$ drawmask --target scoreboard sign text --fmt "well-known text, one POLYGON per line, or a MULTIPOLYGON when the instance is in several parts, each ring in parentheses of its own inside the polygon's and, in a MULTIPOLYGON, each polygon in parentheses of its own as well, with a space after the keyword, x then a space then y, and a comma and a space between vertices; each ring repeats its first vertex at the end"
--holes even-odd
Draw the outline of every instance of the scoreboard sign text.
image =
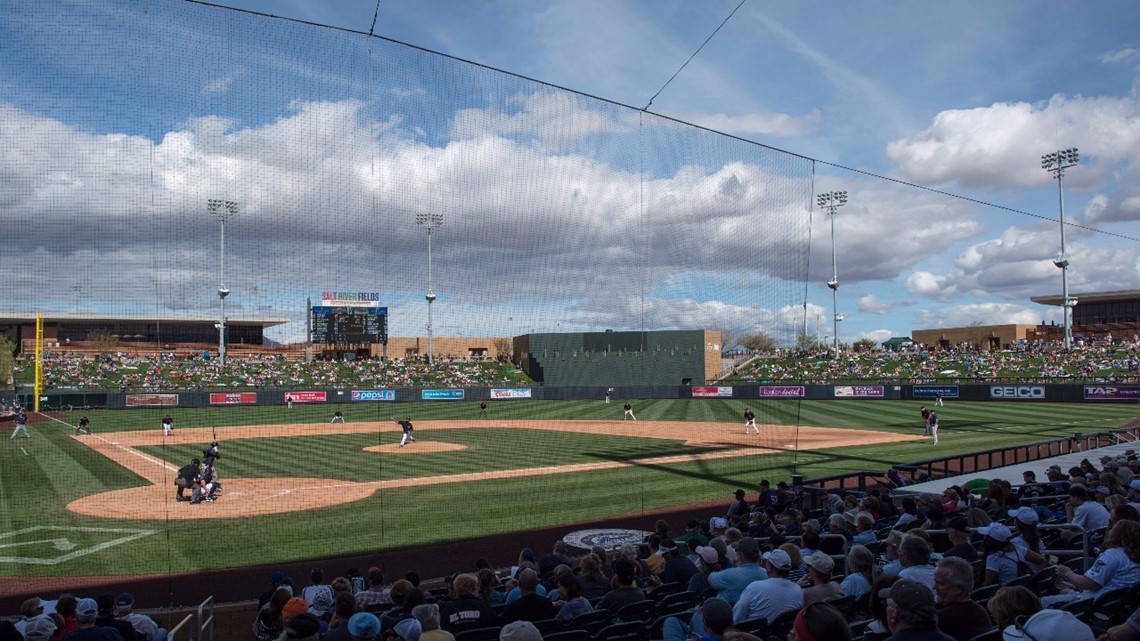
POLYGON ((243 392, 241 393, 210 393, 209 398, 209 404, 214 405, 256 404, 256 393, 250 392, 243 392))

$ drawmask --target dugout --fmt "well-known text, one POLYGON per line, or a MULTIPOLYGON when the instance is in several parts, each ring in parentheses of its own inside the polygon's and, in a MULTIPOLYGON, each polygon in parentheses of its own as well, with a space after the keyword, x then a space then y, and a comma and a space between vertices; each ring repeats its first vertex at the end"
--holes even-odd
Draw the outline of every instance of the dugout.
POLYGON ((706 330, 667 330, 663 331, 619 331, 529 334, 516 338, 514 354, 521 356, 522 368, 535 382, 548 387, 570 387, 673 386, 696 383, 701 384, 716 377, 721 365, 720 331, 706 330))

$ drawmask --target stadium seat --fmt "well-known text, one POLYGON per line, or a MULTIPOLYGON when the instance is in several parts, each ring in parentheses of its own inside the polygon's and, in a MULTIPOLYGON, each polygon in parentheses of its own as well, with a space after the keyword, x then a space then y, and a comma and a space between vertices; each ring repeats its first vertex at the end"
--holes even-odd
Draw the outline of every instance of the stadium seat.
POLYGON ((698 595, 690 591, 684 591, 667 595, 658 602, 656 613, 658 616, 674 614, 680 612, 690 609, 695 604, 698 595))
POLYGON ((999 628, 996 627, 969 638, 969 641, 1003 641, 1003 631, 999 628))
POLYGON ((565 631, 566 629, 564 622, 559 619, 553 618, 555 619, 545 619, 532 622, 539 631, 541 633, 545 636, 550 633, 565 631))
POLYGON ((585 630, 591 635, 597 634, 600 630, 613 622, 613 613, 605 609, 601 609, 582 614, 576 617, 567 623, 567 628, 585 630))
POLYGON ((560 631, 547 633, 543 633, 543 641, 593 641, 593 637, 588 631, 581 629, 568 629, 560 631))
POLYGON ((643 626, 654 618, 657 613, 658 604, 652 600, 645 600, 627 604, 619 608, 614 612, 613 619, 619 622, 630 622, 635 621, 641 623, 643 626))
POLYGON ((499 641, 500 626, 494 626, 492 627, 487 627, 461 631, 454 635, 456 641, 499 641))
POLYGON ((1056 576, 1057 566, 1046 566, 1033 575, 1026 587, 1028 588, 1040 597, 1049 594, 1052 590, 1056 576))
POLYGON ((768 626, 768 638, 785 638, 792 628, 799 609, 797 608, 783 613, 776 617, 768 626))
POLYGON ((1094 599, 1086 614, 1088 624, 1099 634, 1104 633, 1108 628, 1124 622, 1133 611, 1126 609, 1126 601, 1130 599, 1131 593, 1134 587, 1125 586, 1105 593, 1094 599))
POLYGON ((594 635, 594 641, 645 641, 647 632, 644 622, 637 621, 626 621, 628 622, 614 623, 603 628, 599 632, 594 635))

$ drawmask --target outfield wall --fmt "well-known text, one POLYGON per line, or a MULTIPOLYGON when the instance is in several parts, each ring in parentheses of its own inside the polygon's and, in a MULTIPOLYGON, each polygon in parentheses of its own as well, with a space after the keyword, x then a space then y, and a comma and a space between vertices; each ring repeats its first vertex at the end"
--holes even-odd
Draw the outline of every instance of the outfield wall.
MULTIPOLYGON (((841 385, 723 385, 719 386, 663 385, 613 387, 613 402, 622 404, 625 400, 711 398, 770 401, 783 399, 830 400, 914 400, 921 403, 934 403, 940 393, 944 402, 965 401, 1140 403, 1140 385, 999 383, 955 385, 944 384, 904 385, 878 384, 841 385)), ((226 392, 184 391, 121 393, 50 392, 41 396, 41 407, 51 410, 68 407, 121 409, 175 407, 209 407, 250 405, 267 406, 287 405, 286 396, 293 396, 295 404, 403 403, 437 400, 443 402, 533 400, 603 400, 608 387, 595 386, 512 388, 416 388, 354 389, 314 389, 226 392)), ((20 400, 30 407, 31 394, 18 394, 20 400)))

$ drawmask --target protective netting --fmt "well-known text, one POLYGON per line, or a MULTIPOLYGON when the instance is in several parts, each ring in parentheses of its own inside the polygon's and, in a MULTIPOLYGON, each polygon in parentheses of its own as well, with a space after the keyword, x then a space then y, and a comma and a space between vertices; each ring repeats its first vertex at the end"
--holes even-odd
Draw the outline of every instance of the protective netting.
MULTIPOLYGON (((618 421, 628 392, 620 389, 608 407, 593 390, 590 402, 493 404, 493 426, 464 430, 463 420, 478 418, 474 402, 336 404, 338 389, 529 387, 518 371, 483 372, 478 365, 441 358, 434 368, 393 353, 387 363, 337 365, 232 352, 227 366, 173 352, 134 354, 142 341, 166 344, 163 323, 220 318, 222 286, 227 323, 271 321, 265 335, 277 344, 302 345, 306 340, 307 300, 330 290, 380 292, 392 337, 426 338, 429 287, 438 297, 429 308, 435 339, 601 331, 726 330, 738 336, 760 330, 788 342, 803 331, 814 172, 811 161, 726 135, 378 37, 187 2, 153 1, 111 3, 7 2, 0 25, 0 216, 4 227, 5 333, 26 350, 31 316, 136 319, 148 327, 101 337, 112 345, 81 352, 69 336, 46 346, 48 391, 80 395, 31 419, 32 439, 5 439, 0 530, 13 542, 67 538, 75 551, 0 552, 0 575, 149 574, 352 554, 627 514, 724 496, 769 474, 784 479, 792 458, 774 436, 739 447, 742 408, 751 406, 760 422, 795 422, 795 401, 709 401, 702 409, 673 413, 668 400, 634 400, 639 419, 707 421, 723 430, 690 447, 686 435, 548 429, 557 420, 618 421), (223 495, 183 524, 190 506, 173 501, 175 471, 215 438, 222 441, 223 495), (253 393, 193 410, 159 396, 150 409, 84 410, 88 390, 109 393, 253 393), (413 413, 424 454, 396 457, 397 419, 413 413), (271 510, 221 514, 220 506, 244 493, 269 497, 271 510), (327 404, 284 405, 284 391, 330 390, 327 404), (161 487, 159 504, 119 513, 148 483, 161 487), (599 464, 599 470, 513 476, 509 469, 599 464), (466 473, 473 478, 416 485, 402 479, 466 473), (72 430, 82 414, 91 414, 95 435, 75 437, 72 430), (416 216, 441 216, 432 234, 429 284, 428 236, 416 216), (305 492, 322 496, 328 506, 297 512, 305 492), (158 421, 169 412, 179 426, 164 439, 158 421), (720 454, 701 460, 669 459, 695 449, 720 454), (203 521, 213 530, 208 557, 200 550, 203 521), (347 384, 344 367, 367 369, 367 376, 347 384), (353 433, 328 423, 343 408, 353 433)), ((31 369, 23 359, 15 382, 27 384, 31 369)))

